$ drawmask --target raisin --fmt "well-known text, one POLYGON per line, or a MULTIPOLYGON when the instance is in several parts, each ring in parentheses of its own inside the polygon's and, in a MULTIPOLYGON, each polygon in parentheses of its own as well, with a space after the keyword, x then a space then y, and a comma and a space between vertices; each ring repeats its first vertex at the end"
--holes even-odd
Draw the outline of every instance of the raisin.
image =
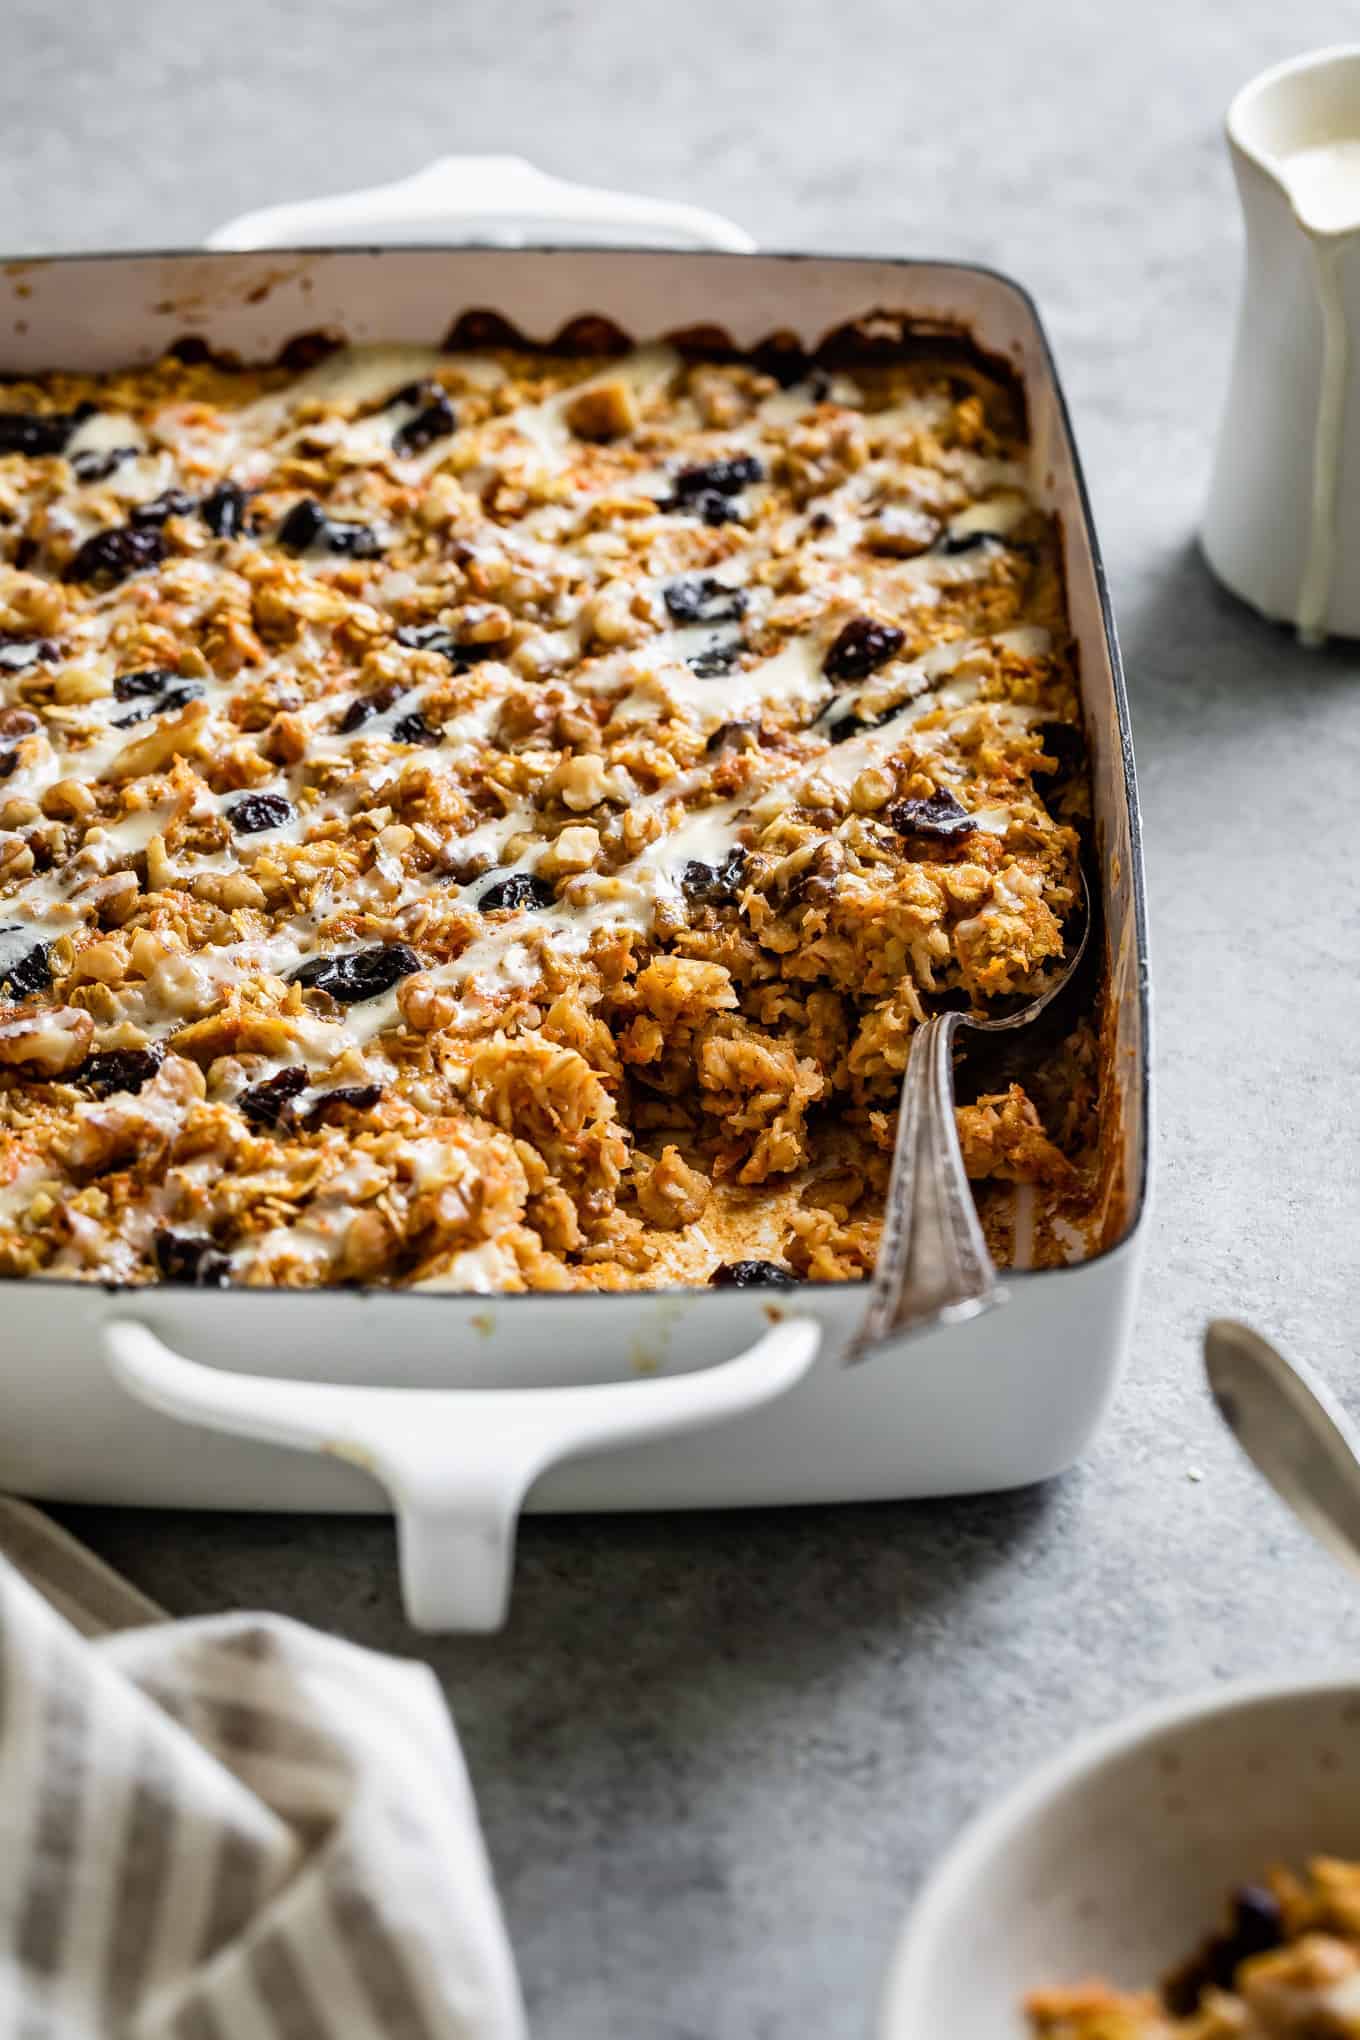
POLYGON ((290 973, 289 982, 325 992, 342 1004, 356 1004, 383 995, 402 979, 421 969, 420 959, 406 943, 374 947, 345 956, 312 958, 290 973))
POLYGON ((382 550, 381 543, 376 533, 368 526, 353 522, 328 522, 325 541, 327 549, 334 553, 361 559, 380 557, 382 550))
POLYGON ((432 650, 453 660, 458 654, 458 648, 452 633, 439 623, 420 626, 401 626, 395 632, 395 641, 407 649, 432 650))
MULTIPOLYGON (((21 999, 46 989, 52 983, 49 955, 50 944, 39 943, 20 953, 15 960, 0 963, 0 994, 10 999, 21 999)), ((0 937, 24 933, 23 928, 15 924, 0 929, 0 937)))
POLYGON ((167 689, 157 706, 156 712, 160 713, 179 708, 191 701, 202 697, 205 690, 201 684, 193 682, 177 684, 167 689))
POLYGON ((1085 745, 1080 729, 1073 724, 1053 721, 1040 724, 1036 732, 1045 754, 1056 761, 1052 766, 1044 765, 1036 768, 1034 777, 1052 780, 1056 786, 1070 780, 1081 769, 1085 755, 1085 745))
POLYGON ((791 388, 803 381, 808 374, 809 356, 792 335, 780 334, 772 337, 755 350, 753 358, 755 365, 775 380, 781 388, 791 388))
POLYGON ((307 1087, 308 1073, 302 1066, 291 1066, 280 1071, 272 1078, 264 1080, 242 1093, 237 1101, 239 1110, 254 1125, 277 1129, 291 1117, 292 1102, 307 1087))
POLYGON ((986 546, 1001 547, 1016 553, 1032 555, 1036 549, 1031 543, 1013 538, 1007 533, 978 529, 955 534, 946 533, 936 544, 932 550, 945 555, 959 555, 986 546))
POLYGON ((59 647, 52 639, 33 639, 0 632, 0 671, 22 671, 31 666, 55 661, 59 655, 59 647))
POLYGON ((175 669, 163 668, 152 668, 139 670, 117 676, 114 681, 114 696, 119 701, 126 701, 137 698, 158 696, 179 677, 175 669))
POLYGON ((738 662, 746 647, 743 640, 735 639, 725 642, 714 642, 690 657, 687 662, 692 672, 699 678, 711 678, 729 673, 738 662))
POLYGON ((374 698, 361 696, 355 698, 347 707, 337 726, 338 734, 350 734, 356 731, 380 711, 374 698))
POLYGON ((89 1087, 101 1098, 117 1092, 137 1092, 154 1077, 162 1062, 164 1050, 158 1045, 142 1050, 115 1050, 96 1053, 88 1056, 75 1072, 73 1081, 89 1087))
POLYGON ((549 907, 554 901, 554 890, 550 883, 532 874, 520 872, 493 884, 482 893, 476 903, 479 910, 485 913, 505 909, 526 907, 534 909, 549 907))
POLYGON ((163 1280, 201 1287, 226 1287, 229 1280, 230 1265, 227 1257, 218 1251, 211 1240, 204 1236, 184 1235, 163 1228, 155 1234, 153 1248, 156 1267, 163 1280))
POLYGON ((707 739, 705 749, 708 754, 719 754, 727 751, 755 749, 758 745, 760 724, 748 721, 732 721, 721 724, 707 739))
POLYGON ((1231 1990, 1241 1963, 1281 1946, 1285 1938, 1284 1924, 1279 1903, 1267 1888, 1246 1885, 1233 1894, 1231 1923, 1227 1931, 1210 1937, 1201 1949, 1162 1983, 1162 1997, 1167 2010, 1178 2018, 1194 2016, 1207 1989, 1231 1990))
POLYGON ((149 527, 163 525, 169 517, 189 515, 196 507, 195 499, 181 491, 172 489, 164 492, 157 497, 132 508, 129 513, 130 521, 136 527, 149 527))
POLYGON ((203 686, 197 683, 178 683, 169 687, 155 700, 143 703, 129 715, 114 720, 112 727, 121 729, 131 727, 158 715, 181 707, 191 700, 202 697, 204 690, 203 686))
POLYGON ((227 817, 234 832, 241 835, 252 834, 282 826, 293 819, 295 811, 291 802, 280 794, 260 793, 246 796, 234 803, 227 811, 227 817))
POLYGON ((319 504, 312 498, 304 497, 288 512, 278 530, 277 541, 279 545, 296 554, 302 554, 320 542, 328 527, 328 521, 319 504))
POLYGON ((77 480, 84 485, 105 480, 115 472, 118 467, 137 456, 138 448, 132 444, 99 451, 92 449, 78 452, 71 457, 71 464, 77 480))
POLYGON ((85 401, 74 412, 38 414, 18 412, 0 412, 0 455, 12 453, 45 455, 61 453, 78 425, 94 413, 94 405, 85 401))
POLYGON ((220 484, 203 499, 200 506, 202 516, 210 531, 219 538, 236 537, 244 527, 247 498, 245 491, 233 482, 227 481, 220 484))
POLYGON ((391 733, 394 742, 416 745, 436 746, 443 742, 443 730, 431 724, 420 711, 416 710, 400 718, 393 726, 391 733))
POLYGON ((499 656, 506 643, 505 639, 459 642, 446 627, 436 624, 421 626, 402 626, 395 633, 396 642, 407 648, 434 651, 457 665, 467 665, 486 659, 499 656))
POLYGON ((358 1111, 369 1110, 380 1101, 383 1090, 382 1084, 371 1083, 338 1087, 317 1098, 305 1112, 298 1115, 299 1124, 310 1127, 321 1121, 332 1107, 344 1107, 358 1111))
POLYGON ((446 391, 436 381, 407 385, 389 402, 420 406, 415 416, 396 430, 393 439, 393 450, 402 457, 421 451, 440 439, 449 436, 456 428, 456 415, 446 391))
POLYGON ((743 1288, 753 1287, 787 1286, 799 1279, 790 1271, 771 1262, 753 1259, 719 1264, 708 1277, 710 1286, 743 1288))
POLYGON ((823 661, 823 672, 829 678, 836 681, 863 679, 900 652, 905 636, 899 628, 864 617, 857 617, 848 622, 833 641, 823 661))
POLYGON ((673 492, 676 502, 686 502, 713 494, 726 498, 738 494, 747 486, 764 478, 764 467, 754 455, 745 454, 683 469, 673 479, 673 492))
POLYGON ((706 491, 675 505, 700 517, 705 524, 716 527, 729 522, 742 522, 742 514, 739 506, 718 491, 706 491))
POLYGON ((277 532, 277 543, 297 556, 318 548, 357 558, 377 557, 381 551, 380 542, 371 528, 363 524, 332 521, 313 498, 301 499, 285 517, 277 532))
POLYGON ((938 788, 925 799, 908 799, 895 804, 887 810, 887 820, 900 834, 951 842, 971 832, 975 826, 971 815, 948 789, 938 788))
POLYGON ((337 726, 338 733, 351 734, 377 715, 389 708, 398 697, 402 690, 395 686, 389 685, 368 696, 360 696, 350 703, 337 726))
POLYGON ((670 617, 678 624, 716 624, 739 620, 745 613, 747 602, 746 591, 728 585, 711 576, 687 575, 670 582, 663 590, 663 598, 670 617))
POLYGON ((681 889, 692 906, 734 904, 743 881, 746 864, 746 852, 738 845, 732 849, 720 866, 710 865, 698 860, 688 860, 681 873, 681 889))
POLYGON ((86 538, 64 570, 64 580, 113 585, 136 573, 159 564, 166 556, 166 541, 160 527, 127 525, 104 530, 86 538))
POLYGON ((855 736, 880 728, 900 714, 909 704, 905 701, 901 701, 870 717, 861 716, 853 711, 831 718, 824 712, 814 719, 814 723, 823 723, 826 740, 833 745, 838 745, 855 736))

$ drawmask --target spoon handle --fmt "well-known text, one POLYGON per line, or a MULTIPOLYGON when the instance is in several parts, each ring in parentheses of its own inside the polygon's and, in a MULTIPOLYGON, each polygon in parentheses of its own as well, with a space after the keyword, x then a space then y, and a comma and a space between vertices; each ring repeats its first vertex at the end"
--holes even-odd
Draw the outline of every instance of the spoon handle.
POLYGON ((904 1080, 895 1151, 871 1296, 861 1328, 846 1357, 851 1364, 865 1358, 882 1341, 973 1316, 1002 1300, 995 1268, 985 1242, 966 1173, 954 1113, 952 1043, 963 1015, 948 1011, 926 1021, 913 1033, 904 1080))
POLYGON ((1210 1388, 1220 1413, 1243 1450, 1291 1510, 1336 1557, 1360 1570, 1360 1439, 1346 1414, 1323 1386, 1246 1325, 1220 1318, 1209 1325, 1205 1335, 1205 1362, 1210 1388))

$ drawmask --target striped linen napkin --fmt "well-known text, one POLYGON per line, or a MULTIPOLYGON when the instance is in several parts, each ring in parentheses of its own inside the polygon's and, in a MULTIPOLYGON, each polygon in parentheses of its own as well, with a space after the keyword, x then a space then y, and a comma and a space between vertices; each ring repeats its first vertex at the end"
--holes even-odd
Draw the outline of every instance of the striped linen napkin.
POLYGON ((34 1509, 0 1499, 0 2036, 7 2040, 510 2040, 523 2040, 523 2012, 465 1770, 435 1679, 426 1668, 368 1652, 281 1618, 241 1614, 174 1623, 34 1509))

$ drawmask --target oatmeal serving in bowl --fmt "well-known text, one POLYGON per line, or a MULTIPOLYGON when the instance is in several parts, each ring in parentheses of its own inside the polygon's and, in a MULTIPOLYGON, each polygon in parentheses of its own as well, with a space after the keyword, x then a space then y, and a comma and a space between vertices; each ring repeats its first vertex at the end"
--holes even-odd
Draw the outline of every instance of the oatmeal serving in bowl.
POLYGON ((1360 1863, 1317 1856, 1302 1877, 1284 1868, 1273 1869, 1261 1883, 1240 1888, 1232 1897, 1227 1928, 1209 1939, 1154 1990, 1125 1993, 1099 1983, 1037 1991, 1025 2007, 1034 2040, 1354 2040, 1360 2033, 1360 1863))

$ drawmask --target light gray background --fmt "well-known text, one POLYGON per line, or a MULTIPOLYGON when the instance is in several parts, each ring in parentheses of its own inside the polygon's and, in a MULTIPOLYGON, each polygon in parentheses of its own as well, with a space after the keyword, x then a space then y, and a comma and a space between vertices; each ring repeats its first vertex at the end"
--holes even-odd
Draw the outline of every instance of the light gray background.
MULTIPOLYGON (((991 1500, 726 1517, 529 1523, 509 1632, 421 1650, 445 1683, 472 1770, 537 2032, 559 2040, 840 2040, 865 2033, 897 1920, 922 1874, 970 1811, 1072 1735, 1151 1697, 1237 1675, 1357 1664, 1360 1603, 1233 1456, 1199 1384, 1197 1334, 1212 1312, 1245 1314, 1321 1369, 1355 1408, 1359 895, 1350 867, 1360 771, 1360 660, 1353 649, 1309 657, 1214 589, 1192 547, 1233 318, 1239 241, 1219 119, 1232 90, 1261 65, 1360 32, 1360 8, 1273 0, 1147 0, 1120 10, 1068 1, 743 5, 741 0, 597 0, 597 5, 141 0, 135 6, 0 0, 0 249, 190 243, 237 210, 405 173, 443 150, 516 150, 563 174, 695 200, 732 213, 771 246, 972 256, 1015 272, 1036 292, 1065 374, 1106 552, 1130 676, 1148 848, 1158 1025, 1158 1203, 1131 1368, 1109 1425, 1083 1468, 1044 1491, 991 1500)), ((387 1525, 71 1513, 75 1526, 174 1612, 268 1606, 395 1652, 417 1649, 397 1610, 387 1525)))

